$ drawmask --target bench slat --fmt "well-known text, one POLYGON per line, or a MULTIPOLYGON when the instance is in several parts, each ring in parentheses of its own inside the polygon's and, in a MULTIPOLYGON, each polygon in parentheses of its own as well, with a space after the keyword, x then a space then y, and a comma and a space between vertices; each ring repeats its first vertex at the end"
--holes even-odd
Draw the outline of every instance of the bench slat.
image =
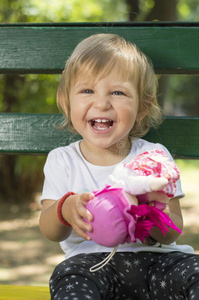
POLYGON ((173 157, 178 158, 191 158, 191 159, 195 158, 199 158, 199 118, 185 117, 166 117, 165 121, 162 124, 157 130, 152 130, 146 135, 145 139, 152 142, 158 142, 164 145, 169 150, 173 157))
MULTIPOLYGON (((17 153, 40 154, 46 154, 51 150, 59 146, 64 146, 81 138, 79 135, 75 135, 67 131, 60 130, 56 127, 62 123, 62 115, 58 114, 24 114, 0 113, 0 152, 5 153, 17 153)), ((158 130, 152 130, 144 137, 149 141, 161 143, 167 147, 174 157, 183 158, 199 158, 199 118, 177 117, 167 117, 158 130)))
POLYGON ((50 297, 49 288, 47 287, 25 286, 18 286, 4 285, 0 285, 0 300, 38 300, 50 300, 50 297))
POLYGON ((0 26, 0 73, 50 73, 52 74, 59 73, 63 70, 66 59, 79 41, 88 36, 97 33, 116 33, 124 37, 128 40, 134 43, 147 55, 152 59, 156 73, 167 74, 178 74, 199 73, 199 23, 193 23, 189 24, 152 22, 148 24, 144 23, 88 23, 72 24, 68 23, 64 24, 2 24, 0 26))
POLYGON ((45 154, 54 148, 58 146, 63 146, 71 143, 80 138, 80 136, 64 130, 59 130, 57 127, 61 125, 62 121, 62 115, 56 114, 39 114, 1 113, 0 116, 0 152, 11 153, 45 154))

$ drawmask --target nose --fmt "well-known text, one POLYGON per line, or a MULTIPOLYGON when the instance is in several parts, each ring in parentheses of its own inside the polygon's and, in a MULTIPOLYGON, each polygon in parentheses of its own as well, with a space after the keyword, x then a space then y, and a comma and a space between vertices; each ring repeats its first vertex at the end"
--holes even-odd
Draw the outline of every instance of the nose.
POLYGON ((111 104, 110 100, 108 96, 97 96, 95 99, 94 104, 93 104, 96 109, 101 110, 107 110, 111 108, 111 104))

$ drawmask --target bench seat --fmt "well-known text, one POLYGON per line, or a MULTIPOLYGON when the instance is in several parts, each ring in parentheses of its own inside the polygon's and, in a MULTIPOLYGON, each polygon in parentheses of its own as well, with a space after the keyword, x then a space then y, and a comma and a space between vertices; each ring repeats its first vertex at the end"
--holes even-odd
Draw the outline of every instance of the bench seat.
POLYGON ((38 300, 50 300, 50 298, 49 287, 37 286, 22 286, 4 285, 0 285, 0 300, 38 300))

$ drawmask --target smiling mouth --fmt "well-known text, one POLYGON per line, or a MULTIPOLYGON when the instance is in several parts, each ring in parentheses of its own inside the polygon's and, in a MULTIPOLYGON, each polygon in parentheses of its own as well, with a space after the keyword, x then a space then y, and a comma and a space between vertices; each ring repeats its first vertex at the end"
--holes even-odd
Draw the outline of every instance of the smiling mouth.
POLYGON ((92 127, 97 130, 106 130, 112 127, 114 122, 113 120, 107 119, 93 119, 89 121, 92 127))

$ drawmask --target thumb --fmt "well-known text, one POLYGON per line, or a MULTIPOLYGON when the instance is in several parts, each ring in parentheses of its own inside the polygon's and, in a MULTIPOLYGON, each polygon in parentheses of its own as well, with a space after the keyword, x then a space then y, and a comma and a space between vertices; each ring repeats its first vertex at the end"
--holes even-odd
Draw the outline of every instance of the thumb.
POLYGON ((85 204, 86 203, 90 200, 94 198, 96 196, 94 194, 89 192, 86 192, 82 194, 81 197, 81 202, 82 200, 85 204))

